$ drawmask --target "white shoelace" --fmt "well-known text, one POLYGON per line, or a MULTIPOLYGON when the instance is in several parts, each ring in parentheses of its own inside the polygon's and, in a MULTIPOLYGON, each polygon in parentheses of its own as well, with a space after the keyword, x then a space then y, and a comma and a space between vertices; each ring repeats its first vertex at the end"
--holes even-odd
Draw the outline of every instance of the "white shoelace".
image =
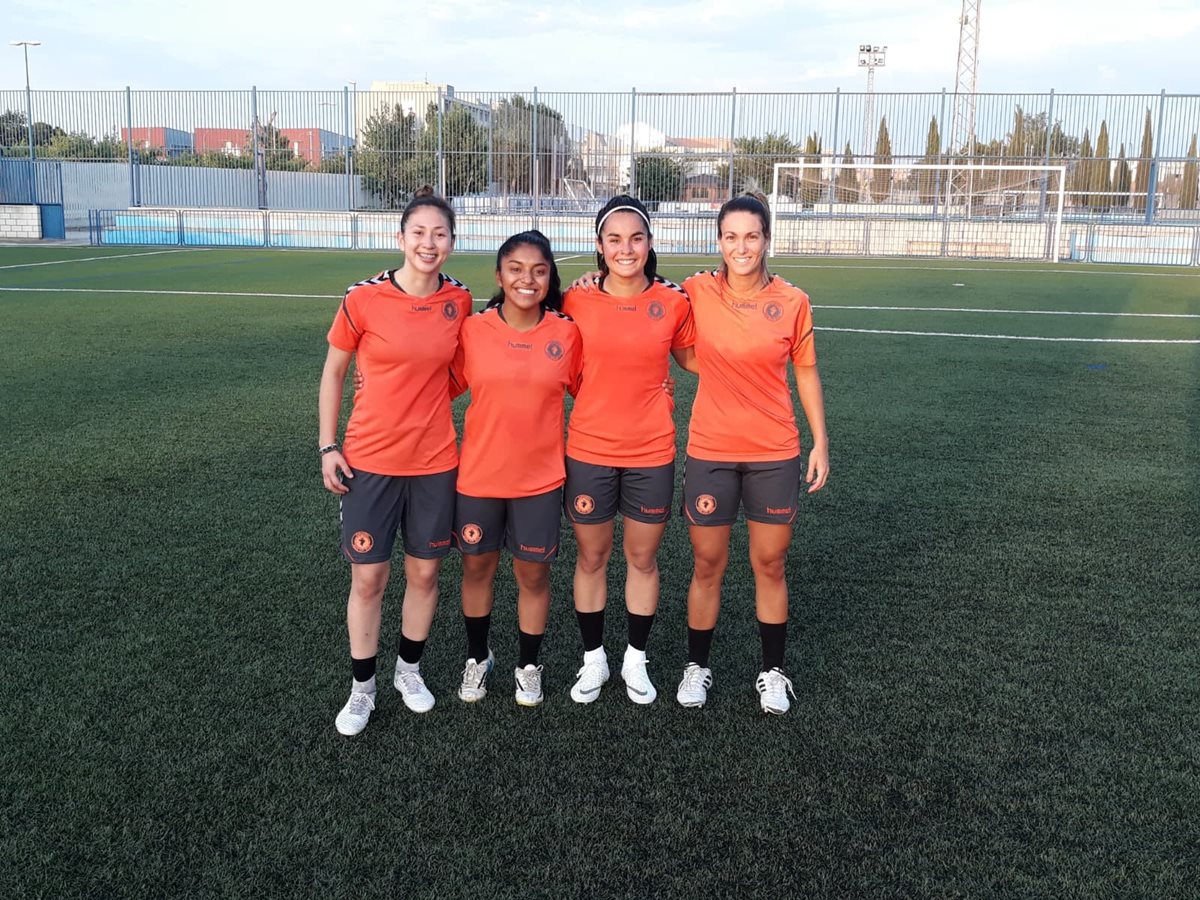
POLYGON ((702 688, 706 690, 710 683, 710 674, 697 664, 686 667, 681 688, 681 690, 694 691, 702 688))
POLYGON ((479 687, 487 671, 487 667, 486 662, 474 662, 469 660, 464 667, 462 678, 463 685, 473 688, 479 687))
POLYGON ((375 706, 373 695, 369 693, 356 691, 351 693, 349 700, 349 712, 354 715, 361 715, 374 710, 375 706))
POLYGON ((576 674, 577 679, 583 682, 587 687, 598 686, 603 683, 602 668, 600 662, 586 664, 581 667, 576 674))
POLYGON ((518 682, 523 692, 536 694, 541 692, 541 683, 542 667, 538 666, 532 669, 523 669, 518 672, 518 682))
POLYGON ((763 684, 763 693, 782 693, 786 690, 795 699, 796 695, 791 680, 780 671, 774 669, 760 676, 760 680, 763 684))
POLYGON ((400 681, 406 693, 422 693, 427 689, 419 672, 413 671, 408 671, 406 672, 401 672, 399 676, 400 681))

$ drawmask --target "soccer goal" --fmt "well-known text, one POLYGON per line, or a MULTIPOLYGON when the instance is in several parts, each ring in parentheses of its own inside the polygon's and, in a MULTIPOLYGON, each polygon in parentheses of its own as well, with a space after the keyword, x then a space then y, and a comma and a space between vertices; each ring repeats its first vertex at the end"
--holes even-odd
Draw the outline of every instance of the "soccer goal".
POLYGON ((779 256, 801 254, 1058 260, 1070 254, 1062 245, 1066 166, 947 163, 850 164, 832 161, 780 163, 774 165, 771 200, 772 253, 779 256))

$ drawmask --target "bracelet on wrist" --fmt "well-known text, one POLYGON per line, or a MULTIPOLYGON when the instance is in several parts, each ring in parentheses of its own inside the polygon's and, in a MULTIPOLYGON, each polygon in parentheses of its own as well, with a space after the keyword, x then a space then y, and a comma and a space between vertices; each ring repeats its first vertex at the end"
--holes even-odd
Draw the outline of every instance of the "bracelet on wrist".
POLYGON ((336 451, 340 451, 340 446, 337 442, 318 447, 318 451, 319 455, 323 456, 336 451))

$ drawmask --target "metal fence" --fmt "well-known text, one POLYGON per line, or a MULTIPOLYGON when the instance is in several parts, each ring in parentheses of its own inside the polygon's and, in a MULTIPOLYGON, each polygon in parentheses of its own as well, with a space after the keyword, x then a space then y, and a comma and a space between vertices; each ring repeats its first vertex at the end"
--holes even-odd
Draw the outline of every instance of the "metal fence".
MULTIPOLYGON (((769 191, 776 162, 823 162, 819 183, 828 196, 847 193, 830 163, 893 164, 898 168, 880 197, 872 173, 861 171, 849 202, 911 208, 917 188, 906 163, 1066 165, 1068 219, 1089 223, 1194 224, 1197 193, 1195 134, 1200 130, 1200 94, 982 94, 977 97, 974 142, 962 148, 948 145, 953 97, 947 93, 659 93, 471 92, 445 85, 401 84, 390 90, 262 91, 0 91, 0 155, 28 159, 33 132, 33 157, 89 166, 68 166, 64 196, 69 223, 82 223, 87 210, 117 207, 209 207, 274 210, 388 210, 401 208, 416 187, 431 184, 467 214, 538 217, 587 213, 615 193, 629 190, 671 216, 707 215, 731 193, 755 184, 769 191)), ((1025 207, 1035 201, 1012 187, 1003 202, 1025 207)), ((807 214, 836 217, 848 211, 815 205, 807 214)))

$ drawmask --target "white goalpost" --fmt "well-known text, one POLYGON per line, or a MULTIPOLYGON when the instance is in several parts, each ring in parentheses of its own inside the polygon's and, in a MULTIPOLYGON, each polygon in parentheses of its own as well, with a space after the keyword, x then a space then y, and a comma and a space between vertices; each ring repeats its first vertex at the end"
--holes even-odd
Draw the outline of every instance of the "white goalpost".
POLYGON ((1029 259, 1056 261, 1069 255, 1062 243, 1066 189, 1066 165, 975 164, 969 163, 849 163, 828 160, 774 164, 771 198, 772 254, 794 254, 1029 259))

